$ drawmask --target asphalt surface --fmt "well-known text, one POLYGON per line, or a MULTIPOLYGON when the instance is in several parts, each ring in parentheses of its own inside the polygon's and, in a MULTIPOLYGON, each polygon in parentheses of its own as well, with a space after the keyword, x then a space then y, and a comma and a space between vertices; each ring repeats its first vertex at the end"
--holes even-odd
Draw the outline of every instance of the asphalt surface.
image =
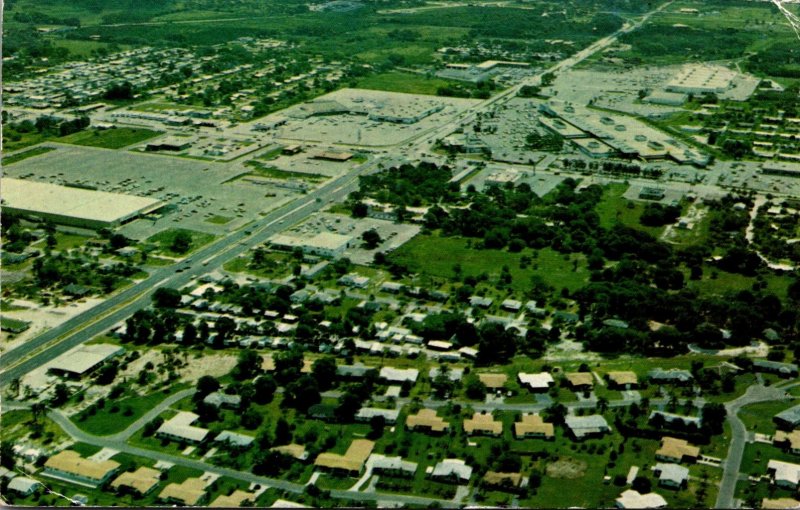
POLYGON ((784 388, 755 385, 748 388, 744 395, 725 404, 728 422, 730 423, 732 435, 728 454, 722 463, 723 475, 715 505, 715 508, 736 508, 734 494, 739 475, 744 450, 747 440, 747 431, 737 412, 743 407, 750 404, 795 398, 787 393, 784 388))

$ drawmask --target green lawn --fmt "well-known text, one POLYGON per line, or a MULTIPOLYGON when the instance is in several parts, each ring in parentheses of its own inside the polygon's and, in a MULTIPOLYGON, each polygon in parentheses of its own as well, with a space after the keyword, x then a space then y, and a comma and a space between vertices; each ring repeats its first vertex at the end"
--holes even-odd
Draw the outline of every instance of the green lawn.
POLYGON ((657 238, 663 233, 664 227, 649 227, 641 225, 639 219, 644 209, 644 204, 623 198, 624 193, 628 190, 629 185, 624 183, 612 183, 605 187, 602 199, 596 208, 602 226, 606 228, 612 227, 617 221, 624 225, 645 231, 657 238))
POLYGON ((378 90, 394 92, 435 95, 438 88, 454 85, 452 81, 418 74, 404 72, 392 71, 386 73, 370 75, 361 79, 357 84, 358 88, 378 90))
POLYGON ((780 402, 766 402, 747 405, 740 410, 738 415, 746 427, 748 431, 771 435, 776 431, 776 427, 772 419, 773 416, 780 412, 793 406, 797 402, 791 401, 784 401, 780 402))
POLYGON ((162 132, 140 128, 133 128, 121 127, 112 129, 100 130, 91 129, 72 134, 58 139, 59 142, 78 145, 98 147, 112 149, 119 149, 154 137, 163 133, 162 132))
POLYGON ((153 235, 144 242, 156 245, 156 252, 163 255, 177 257, 188 255, 190 253, 214 240, 215 236, 206 233, 184 229, 179 229, 171 228, 153 235), (181 232, 188 233, 191 237, 191 241, 189 249, 182 254, 171 249, 176 236, 181 232))
POLYGON ((574 254, 567 257, 548 248, 536 251, 526 249, 518 253, 489 249, 478 249, 470 247, 467 239, 455 237, 442 237, 431 235, 419 235, 390 254, 391 259, 406 266, 413 272, 433 277, 449 279, 454 276, 453 266, 460 263, 463 276, 477 276, 486 272, 490 277, 499 276, 502 266, 507 265, 512 276, 511 290, 523 293, 530 289, 531 276, 537 275, 556 289, 567 288, 573 291, 586 284, 588 274, 583 255, 574 254), (533 257, 532 264, 524 269, 520 269, 520 259, 525 255, 533 257), (577 261, 577 269, 573 271, 574 261, 577 261))
POLYGON ((35 147, 35 148, 28 150, 9 156, 2 156, 2 163, 4 166, 13 164, 28 158, 37 156, 55 150, 55 148, 51 147, 35 147))
POLYGON ((217 225, 223 225, 228 223, 234 219, 231 217, 223 216, 219 215, 215 215, 210 217, 206 220, 206 222, 217 225))
POLYGON ((29 322, 8 317, 0 317, 0 329, 6 330, 11 329, 16 329, 25 327, 29 326, 29 322))
POLYGON ((105 404, 104 409, 95 409, 93 413, 87 410, 82 411, 73 420, 80 428, 89 433, 96 435, 110 435, 122 431, 152 408, 176 391, 190 387, 186 384, 172 386, 166 390, 142 396, 129 392, 127 396, 105 404))

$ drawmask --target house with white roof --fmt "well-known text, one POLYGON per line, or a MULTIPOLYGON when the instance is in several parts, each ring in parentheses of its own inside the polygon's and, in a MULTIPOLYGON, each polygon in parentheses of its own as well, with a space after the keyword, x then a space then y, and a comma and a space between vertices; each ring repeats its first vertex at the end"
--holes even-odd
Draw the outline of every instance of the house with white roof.
POLYGON ((555 382, 551 374, 544 372, 534 374, 519 372, 518 377, 519 383, 523 386, 527 386, 532 391, 539 392, 548 390, 555 382))

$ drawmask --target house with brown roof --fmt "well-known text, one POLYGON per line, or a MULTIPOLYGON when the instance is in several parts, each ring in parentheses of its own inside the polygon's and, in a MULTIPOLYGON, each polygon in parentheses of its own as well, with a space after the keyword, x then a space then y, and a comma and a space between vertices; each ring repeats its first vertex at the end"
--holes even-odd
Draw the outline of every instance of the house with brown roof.
POLYGON ((327 452, 319 454, 314 462, 314 465, 321 468, 344 472, 347 474, 359 474, 363 468, 366 461, 372 452, 375 442, 363 439, 354 439, 344 455, 327 452))
POLYGON ((443 433, 449 429, 449 423, 437 416, 436 411, 437 410, 424 408, 420 410, 416 415, 408 415, 406 422, 406 427, 410 430, 415 431, 420 430, 438 434, 443 433))
POLYGON ((64 450, 52 456, 45 462, 43 475, 93 487, 101 485, 111 478, 118 471, 120 464, 114 460, 96 461, 81 457, 79 453, 72 450, 64 450))
POLYGON ((773 438, 773 444, 781 448, 794 454, 800 454, 800 430, 796 430, 789 432, 777 430, 773 438))
POLYGON ((696 462, 700 455, 700 451, 699 447, 693 445, 685 440, 666 436, 661 439, 661 447, 655 453, 656 459, 666 461, 678 463, 685 462, 691 463, 696 462))
POLYGON ((251 504, 255 502, 255 494, 238 489, 236 489, 229 495, 221 495, 216 498, 208 505, 209 507, 224 508, 235 508, 244 506, 245 502, 251 504))
POLYGON ((612 388, 628 390, 638 387, 638 377, 633 371, 613 371, 607 373, 606 377, 609 382, 609 386, 612 388))
POLYGON ((516 439, 529 438, 535 438, 554 439, 554 427, 553 423, 548 423, 544 421, 542 417, 536 414, 524 414, 519 421, 514 424, 514 431, 516 439))
POLYGON ((503 430, 503 425, 501 421, 495 420, 491 413, 475 412, 471 419, 465 419, 463 423, 464 431, 469 435, 487 435, 496 437, 501 435, 503 430))
POLYGON ((505 374, 497 373, 482 373, 478 375, 479 380, 485 385, 487 389, 492 390, 496 390, 503 389, 509 377, 505 374))
POLYGON ((489 485, 494 487, 514 489, 518 488, 521 486, 523 479, 521 473, 513 473, 503 472, 487 471, 482 480, 484 484, 489 485))
POLYGON ((271 451, 275 451, 302 461, 307 460, 309 455, 304 446, 296 443, 291 444, 278 446, 270 448, 271 451))
POLYGON ((564 374, 564 378, 567 382, 570 388, 577 391, 589 390, 593 388, 594 380, 592 374, 589 372, 568 372, 564 374))
POLYGON ((800 501, 793 498, 777 498, 775 499, 763 498, 761 504, 760 508, 763 509, 777 510, 790 509, 795 509, 800 508, 800 501))
POLYGON ((161 472, 152 468, 141 466, 136 471, 123 473, 113 480, 109 486, 118 492, 132 492, 143 496, 148 494, 154 490, 158 485, 160 478, 161 472))
POLYGON ((181 483, 171 483, 164 488, 159 494, 158 499, 165 502, 174 503, 185 506, 195 506, 202 505, 207 498, 206 487, 206 483, 199 478, 188 478, 181 483))

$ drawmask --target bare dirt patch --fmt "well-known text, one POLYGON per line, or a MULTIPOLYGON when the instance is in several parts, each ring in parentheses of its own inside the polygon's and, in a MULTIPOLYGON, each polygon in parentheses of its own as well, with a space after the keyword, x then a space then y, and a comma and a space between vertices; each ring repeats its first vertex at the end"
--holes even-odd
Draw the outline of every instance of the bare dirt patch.
POLYGON ((576 479, 582 477, 585 473, 587 466, 585 462, 569 458, 562 458, 557 461, 548 465, 546 469, 546 473, 550 477, 558 479, 576 479))

